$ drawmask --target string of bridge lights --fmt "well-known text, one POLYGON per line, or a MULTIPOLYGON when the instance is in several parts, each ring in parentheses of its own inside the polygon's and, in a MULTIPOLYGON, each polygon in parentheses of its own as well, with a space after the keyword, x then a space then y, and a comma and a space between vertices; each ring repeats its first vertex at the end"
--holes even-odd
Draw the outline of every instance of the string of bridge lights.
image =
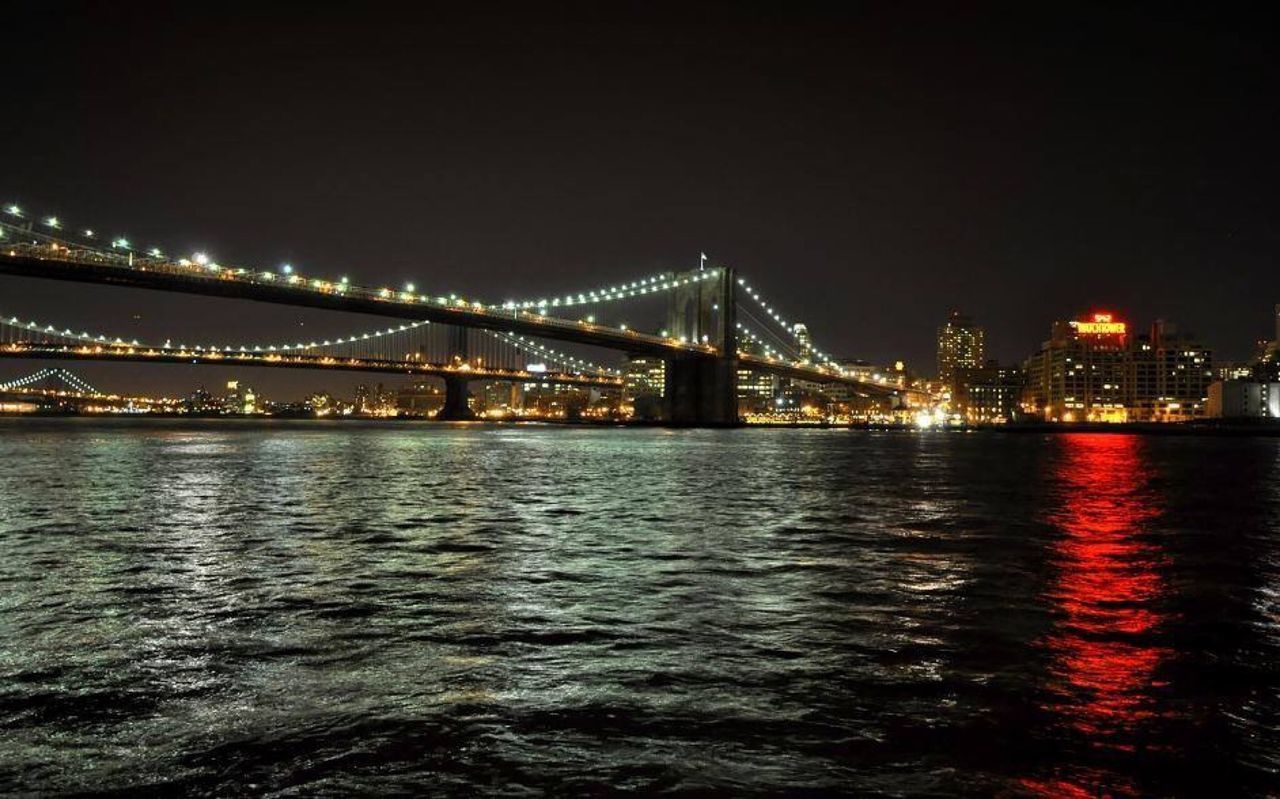
POLYGON ((736 326, 740 333, 740 335, 752 343, 758 344, 764 352, 765 356, 777 360, 781 360, 781 353, 770 345, 766 343, 759 337, 743 326, 739 321, 736 326))
MULTIPOLYGON (((270 345, 244 345, 237 347, 229 345, 214 345, 189 347, 185 344, 178 344, 176 349, 203 351, 232 352, 290 352, 376 340, 384 337, 414 330, 431 323, 424 320, 391 327, 381 330, 365 332, 335 339, 305 343, 270 345)), ((104 334, 92 334, 33 321, 24 321, 15 316, 7 319, 0 317, 0 325, 62 338, 72 339, 80 342, 116 346, 145 346, 155 349, 175 349, 171 342, 167 340, 164 346, 143 345, 137 339, 127 340, 121 337, 104 334)))
MULTIPOLYGON (((560 297, 535 300, 511 300, 498 304, 470 301, 453 293, 434 297, 418 293, 413 282, 406 283, 402 292, 390 288, 362 289, 385 299, 395 299, 488 311, 508 310, 515 311, 533 310, 543 316, 548 308, 571 307, 617 301, 671 290, 697 281, 711 279, 716 270, 702 270, 682 278, 668 272, 608 287, 581 292, 570 292, 560 297)), ((343 293, 355 288, 345 276, 336 281, 303 278, 290 264, 282 264, 276 272, 226 267, 219 264, 206 252, 196 252, 190 258, 168 259, 160 247, 138 250, 124 234, 110 238, 110 251, 91 245, 87 249, 114 257, 124 253, 132 259, 135 253, 179 266, 206 269, 212 272, 231 272, 236 275, 274 281, 281 275, 290 284, 343 293)), ((743 278, 737 278, 738 285, 773 320, 789 333, 798 344, 807 346, 790 323, 743 278)), ((264 351, 288 351, 354 342, 352 337, 324 343, 267 346, 264 351)), ((808 344, 814 359, 843 375, 844 370, 826 353, 808 344)), ((17 203, 9 203, 2 209, 7 216, 37 224, 17 203)), ((38 223, 51 231, 63 231, 67 229, 62 219, 55 215, 39 218, 38 223)), ((85 228, 78 232, 84 239, 96 243, 99 237, 94 230, 85 228)), ((29 227, 18 232, 40 236, 56 241, 52 235, 40 233, 29 227)), ((371 337, 391 334, 402 331, 391 328, 363 335, 371 337)), ((233 351, 231 347, 210 347, 201 349, 233 351)), ((7 235, 0 223, 0 240, 7 235)), ((594 316, 588 316, 584 321, 595 324, 594 316)), ((238 351, 249 351, 249 347, 241 347, 238 351)), ((263 351, 256 345, 252 351, 263 351)), ((619 329, 628 330, 624 323, 619 329)))
MULTIPOLYGON (((758 291, 753 288, 742 278, 738 278, 737 282, 747 295, 753 299, 766 313, 795 339, 798 344, 805 345, 805 343, 796 332, 794 323, 790 323, 784 318, 761 297, 758 291)), ((832 360, 830 356, 808 343, 813 356, 825 365, 835 370, 842 376, 846 371, 832 360)))
MULTIPOLYGON (((285 352, 302 351, 330 346, 347 345, 369 341, 374 341, 387 337, 414 330, 432 323, 426 320, 422 320, 389 327, 384 329, 359 333, 330 340, 314 341, 307 343, 297 343, 290 345, 274 345, 266 347, 266 351, 280 351, 285 352)), ((260 347, 255 345, 252 350, 259 351, 260 347)), ((241 347, 239 351, 248 351, 245 347, 241 347)))
MULTIPOLYGON (((154 349, 172 349, 215 352, 298 352, 325 347, 374 341, 380 338, 414 330, 430 324, 425 320, 339 338, 308 343, 269 345, 218 346, 214 345, 188 347, 185 343, 174 347, 169 340, 163 346, 143 345, 136 339, 129 340, 105 334, 93 334, 34 321, 24 321, 15 316, 7 319, 0 317, 0 325, 24 331, 30 331, 53 337, 100 345, 126 347, 146 347, 154 349)), ((525 352, 534 352, 555 362, 560 362, 582 369, 594 370, 607 374, 620 374, 617 370, 543 346, 523 337, 491 331, 486 331, 495 338, 525 352)))
POLYGON ((604 373, 616 375, 620 374, 619 370, 597 364, 542 345, 523 336, 493 331, 487 331, 494 337, 504 341, 527 353, 532 351, 555 362, 562 362, 574 367, 598 370, 604 373))
POLYGON ((22 321, 17 316, 6 319, 0 317, 0 326, 34 332, 55 337, 72 339, 78 341, 88 343, 128 346, 141 346, 137 340, 127 341, 119 337, 110 337, 103 334, 95 335, 85 332, 76 333, 71 329, 61 329, 51 324, 44 324, 34 321, 22 321))
MULTIPOLYGON (((94 229, 85 228, 75 232, 89 243, 76 245, 105 257, 129 257, 131 265, 133 256, 150 258, 166 264, 204 269, 214 273, 231 273, 241 277, 254 278, 272 282, 282 278, 291 285, 298 285, 344 293, 354 289, 361 290, 385 299, 394 298, 409 302, 434 303, 445 306, 465 307, 477 310, 488 310, 492 307, 481 302, 463 298, 454 293, 434 297, 419 293, 412 282, 406 283, 403 290, 399 291, 388 287, 374 288, 354 286, 346 275, 335 281, 303 277, 290 263, 281 264, 276 271, 231 267, 220 264, 208 252, 198 251, 187 257, 172 259, 160 247, 136 248, 127 235, 120 235, 110 238, 108 249, 94 229)), ((58 216, 32 217, 14 202, 3 206, 4 214, 15 219, 29 221, 32 227, 24 228, 9 224, 19 234, 35 236, 58 243, 54 235, 34 229, 36 223, 53 232, 72 232, 58 216)), ((0 240, 8 236, 0 221, 0 240)))
POLYGON ((693 277, 680 278, 669 272, 624 283, 616 286, 583 292, 570 292, 561 297, 546 299, 517 301, 513 300, 488 306, 491 310, 540 309, 551 307, 571 307, 577 305, 589 305, 626 299, 664 291, 668 291, 691 282, 709 279, 713 272, 695 272, 693 277))
POLYGON ((34 384, 51 377, 57 377, 77 389, 88 394, 101 394, 101 392, 74 374, 66 370, 45 368, 26 377, 0 384, 0 390, 6 390, 19 389, 34 384))
MULTIPOLYGON (((614 301, 670 290, 712 276, 708 271, 691 278, 678 278, 671 273, 662 273, 609 287, 570 293, 550 299, 516 301, 512 300, 496 304, 489 304, 460 297, 455 293, 433 297, 418 292, 413 282, 407 282, 401 292, 390 288, 370 289, 385 299, 396 298, 407 301, 432 302, 442 305, 494 311, 535 309, 540 313, 551 307, 568 307, 614 301)), ((151 258, 166 259, 165 251, 158 247, 137 249, 125 234, 110 238, 110 249, 129 254, 137 253, 151 258)), ((204 268, 214 272, 230 269, 220 264, 206 252, 197 252, 188 257, 171 261, 181 266, 204 268)), ((287 262, 276 271, 292 284, 304 284, 309 282, 287 262)), ((340 292, 348 290, 352 285, 345 275, 336 281, 312 279, 316 287, 331 287, 340 292)), ((62 232, 69 230, 58 216, 46 216, 37 221, 51 231, 62 232)), ((16 202, 4 206, 4 213, 15 218, 35 222, 16 202)), ((277 273, 265 270, 231 269, 243 275, 256 274, 267 280, 275 280, 277 273)), ((86 228, 78 231, 83 238, 97 245, 99 237, 95 230, 86 228)), ((26 230, 37 235, 46 235, 34 230, 26 230)), ((0 227, 0 238, 4 237, 4 230, 0 227)), ((101 252, 98 247, 88 247, 101 252)))

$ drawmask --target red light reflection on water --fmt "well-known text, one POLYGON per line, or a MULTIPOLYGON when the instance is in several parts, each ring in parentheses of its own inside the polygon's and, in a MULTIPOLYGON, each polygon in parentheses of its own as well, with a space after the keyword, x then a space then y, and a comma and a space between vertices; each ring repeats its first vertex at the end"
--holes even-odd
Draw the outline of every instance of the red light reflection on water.
MULTIPOLYGON (((1150 643, 1149 636, 1163 622, 1157 603, 1164 591, 1160 550, 1140 537, 1143 526, 1159 514, 1140 456, 1141 441, 1137 436, 1109 434, 1068 434, 1059 439, 1065 450, 1053 476, 1060 505, 1049 517, 1062 534, 1053 552, 1058 575, 1048 594, 1063 616, 1043 644, 1052 655, 1049 686, 1053 698, 1045 705, 1091 745, 1131 752, 1140 738, 1144 723, 1154 716, 1153 675, 1167 651, 1150 643)), ((1024 781, 1023 786, 1034 793, 1047 796, 1124 795, 1134 792, 1125 780, 1086 781, 1088 788, 1072 780, 1024 781)))

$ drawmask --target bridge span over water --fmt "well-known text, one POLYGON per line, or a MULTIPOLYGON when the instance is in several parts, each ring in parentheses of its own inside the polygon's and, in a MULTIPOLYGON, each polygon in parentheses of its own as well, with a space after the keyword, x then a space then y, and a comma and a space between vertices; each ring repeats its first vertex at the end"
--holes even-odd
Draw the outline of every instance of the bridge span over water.
MULTIPOLYGON (((675 424, 725 425, 739 422, 736 384, 739 367, 818 384, 842 384, 871 397, 901 390, 851 376, 811 343, 732 268, 716 266, 652 276, 597 289, 532 300, 491 302, 401 288, 360 286, 345 277, 321 279, 294 273, 291 269, 269 270, 224 266, 199 253, 175 259, 157 249, 139 250, 123 237, 102 243, 89 231, 71 235, 56 218, 33 219, 11 205, 0 219, 0 274, 241 299, 410 320, 410 325, 443 324, 456 331, 452 356, 429 364, 403 359, 354 358, 299 351, 254 352, 252 348, 191 348, 96 340, 13 340, 0 356, 258 365, 285 368, 325 368, 435 375, 446 379, 447 407, 465 414, 466 381, 476 379, 547 380, 543 375, 485 366, 473 359, 467 331, 485 331, 509 343, 547 350, 542 340, 603 348, 635 357, 661 358, 665 363, 665 414, 675 424), (666 299, 666 326, 658 332, 597 323, 592 309, 658 295, 666 299)), ((619 385, 619 372, 563 354, 571 366, 554 374, 555 381, 583 385, 619 385)))

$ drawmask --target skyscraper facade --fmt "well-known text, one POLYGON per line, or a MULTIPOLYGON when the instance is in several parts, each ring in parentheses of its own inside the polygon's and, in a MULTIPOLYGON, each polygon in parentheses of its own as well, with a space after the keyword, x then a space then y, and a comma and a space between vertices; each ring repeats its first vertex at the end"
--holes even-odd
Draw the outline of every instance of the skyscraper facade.
POLYGON ((808 364, 812 362, 813 358, 813 346, 811 336, 806 325, 802 323, 797 323, 793 325, 792 332, 799 348, 799 359, 801 364, 808 364))
POLYGON ((969 317, 953 311, 946 323, 937 329, 937 367, 938 377, 941 382, 948 385, 952 384, 958 371, 962 369, 975 369, 983 366, 985 362, 985 329, 975 324, 969 317))

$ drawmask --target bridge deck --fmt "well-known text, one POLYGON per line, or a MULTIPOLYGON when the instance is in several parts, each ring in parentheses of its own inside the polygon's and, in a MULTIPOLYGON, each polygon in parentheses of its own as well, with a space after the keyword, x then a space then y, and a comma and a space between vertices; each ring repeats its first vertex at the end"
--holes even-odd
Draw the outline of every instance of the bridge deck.
POLYGON ((47 255, 35 255, 11 248, 0 251, 0 274, 121 286, 256 301, 488 329, 648 355, 715 354, 712 347, 634 331, 544 315, 524 309, 499 309, 453 301, 444 303, 426 296, 410 301, 395 291, 384 297, 379 291, 324 281, 293 281, 289 278, 265 278, 263 274, 231 269, 216 273, 196 268, 179 267, 165 263, 128 265, 65 260, 52 251, 47 255))

